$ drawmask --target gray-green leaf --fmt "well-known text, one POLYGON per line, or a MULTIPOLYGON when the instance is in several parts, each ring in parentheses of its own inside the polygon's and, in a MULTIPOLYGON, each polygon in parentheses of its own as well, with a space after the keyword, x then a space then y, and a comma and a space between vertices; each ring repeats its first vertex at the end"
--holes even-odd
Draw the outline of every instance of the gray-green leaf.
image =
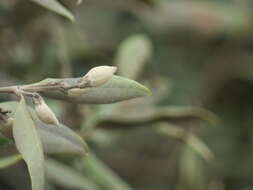
MULTIPOLYGON (((44 95, 50 98, 60 99, 76 103, 97 104, 104 104, 113 103, 121 101, 149 95, 151 93, 149 89, 135 81, 123 77, 117 76, 113 76, 108 82, 101 86, 97 87, 81 89, 77 92, 73 93, 63 93, 59 91, 54 91, 52 90, 43 92, 44 95)), ((81 78, 72 78, 64 80, 64 81, 70 84, 75 84, 81 78)), ((62 79, 47 79, 47 81, 56 82, 60 81, 62 79)))
POLYGON ((214 159, 214 155, 213 153, 204 142, 195 135, 176 125, 169 123, 161 123, 157 124, 157 130, 160 134, 168 136, 180 140, 190 147, 196 153, 205 160, 209 162, 213 160, 214 159))
POLYGON ((94 184, 84 176, 79 173, 71 168, 61 163, 51 159, 47 159, 46 162, 46 174, 50 181, 52 181, 52 182, 65 187, 66 188, 70 189, 89 190, 94 190, 98 189, 95 184, 94 184))
POLYGON ((67 18, 73 22, 75 21, 75 19, 71 12, 68 10, 56 0, 30 0, 44 7, 61 15, 67 18))
POLYGON ((40 135, 44 150, 47 153, 55 154, 58 153, 62 153, 83 154, 87 154, 88 150, 88 147, 81 137, 67 127, 61 124, 59 128, 59 126, 49 126, 39 122, 38 127, 39 135, 40 135))
POLYGON ((89 156, 85 159, 83 159, 83 169, 87 175, 91 178, 104 189, 117 190, 132 190, 132 187, 129 185, 123 180, 115 173, 102 162, 94 155, 93 154, 89 154, 89 156))
POLYGON ((28 167, 29 173, 31 177, 32 189, 33 190, 43 190, 44 188, 44 156, 42 148, 42 145, 36 127, 28 110, 24 97, 22 97, 20 102, 17 108, 17 110, 14 116, 13 131, 14 140, 18 150, 20 152, 28 167))
POLYGON ((118 70, 119 74, 125 77, 129 78, 136 79, 142 71, 145 64, 151 57, 152 53, 152 44, 149 38, 148 39, 145 35, 139 34, 131 36, 122 42, 117 53, 115 63, 118 67, 118 70))
MULTIPOLYGON (((51 126, 47 125, 39 120, 34 111, 30 108, 30 112, 34 121, 36 124, 39 136, 40 136, 43 147, 44 152, 52 154, 63 153, 82 154, 86 154, 88 150, 88 147, 82 138, 77 134, 69 128, 60 123, 60 128, 59 126, 49 125, 51 126)), ((14 101, 12 101, 8 102, 0 103, 0 107, 5 109, 8 110, 12 111, 11 115, 13 116, 13 113, 16 108, 18 104, 18 103, 14 101)), ((10 132, 6 131, 0 131, 5 133, 10 134, 10 132)))
POLYGON ((113 125, 140 125, 148 123, 152 123, 162 121, 168 121, 170 122, 176 120, 192 119, 196 119, 205 120, 211 123, 215 123, 219 121, 219 118, 213 113, 205 109, 200 107, 190 106, 164 106, 162 107, 148 107, 132 108, 116 109, 111 112, 107 111, 110 108, 106 108, 107 110, 100 115, 101 123, 109 123, 113 125))
POLYGON ((82 154, 86 154, 88 150, 88 146, 87 145, 81 137, 69 128, 63 125, 64 124, 59 124, 58 126, 54 125, 48 125, 42 122, 41 121, 36 114, 32 108, 31 111, 32 117, 35 122, 37 127, 38 127, 38 132, 40 136, 43 146, 45 153, 49 153, 53 154, 58 153, 63 153, 82 154))
POLYGON ((19 154, 15 154, 17 155, 7 156, 9 157, 0 158, 0 169, 6 168, 14 164, 15 164, 22 159, 22 156, 19 154))

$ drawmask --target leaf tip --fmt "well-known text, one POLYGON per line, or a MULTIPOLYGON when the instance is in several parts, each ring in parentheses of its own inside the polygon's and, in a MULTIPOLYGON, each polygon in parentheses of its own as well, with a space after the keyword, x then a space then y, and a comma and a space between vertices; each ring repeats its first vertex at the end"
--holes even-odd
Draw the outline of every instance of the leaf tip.
POLYGON ((141 91, 140 92, 140 96, 151 96, 152 95, 152 91, 147 87, 143 85, 139 84, 141 91))
POLYGON ((146 87, 144 88, 146 88, 147 96, 152 96, 153 94, 151 90, 152 89, 150 89, 146 87))
POLYGON ((74 23, 76 22, 76 20, 74 16, 73 15, 69 15, 69 17, 68 17, 71 22, 74 23))

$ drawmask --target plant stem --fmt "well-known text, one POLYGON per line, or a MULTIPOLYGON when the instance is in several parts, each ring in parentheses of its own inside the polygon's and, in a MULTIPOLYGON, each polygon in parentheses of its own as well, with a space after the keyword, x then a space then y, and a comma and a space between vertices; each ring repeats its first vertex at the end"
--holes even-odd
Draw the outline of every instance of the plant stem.
POLYGON ((0 93, 15 93, 15 95, 18 87, 16 86, 11 86, 9 87, 0 87, 0 93))
POLYGON ((55 82, 41 83, 41 82, 30 84, 17 86, 1 87, 0 88, 0 93, 10 93, 20 96, 20 94, 29 95, 33 95, 33 93, 38 93, 40 92, 53 90, 66 91, 73 88, 84 88, 89 87, 89 85, 87 81, 83 80, 78 81, 76 84, 73 84, 71 85, 64 81, 64 79, 60 79, 55 82))

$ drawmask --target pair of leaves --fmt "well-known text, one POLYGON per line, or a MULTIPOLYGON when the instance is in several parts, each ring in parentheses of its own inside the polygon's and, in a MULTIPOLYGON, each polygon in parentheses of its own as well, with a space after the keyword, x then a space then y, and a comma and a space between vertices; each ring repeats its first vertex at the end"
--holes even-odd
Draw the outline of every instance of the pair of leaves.
MULTIPOLYGON (((32 110, 29 106, 29 112, 30 112, 35 123, 38 131, 39 136, 40 136, 44 152, 50 154, 61 153, 82 154, 86 154, 88 150, 88 148, 86 144, 83 140, 82 138, 69 128, 60 123, 60 127, 58 126, 50 125, 50 126, 40 121, 33 109, 32 110)), ((17 109, 18 103, 15 101, 11 101, 9 102, 5 102, 0 104, 0 107, 5 109, 8 110, 12 111, 11 117, 14 117, 15 110, 17 109)), ((8 131, 1 131, 1 133, 10 135, 6 137, 12 138, 11 129, 11 128, 8 129, 8 131)))
POLYGON ((8 110, 14 111, 16 107, 16 111, 14 115, 13 134, 17 148, 20 153, 27 164, 31 178, 33 190, 42 190, 44 185, 44 157, 43 148, 46 153, 75 153, 82 154, 86 153, 87 147, 83 140, 71 130, 66 127, 62 125, 58 126, 49 126, 43 123, 39 120, 34 112, 27 106, 24 98, 23 97, 18 105, 16 102, 9 102, 0 104, 1 107, 8 110))
POLYGON ((75 19, 72 13, 62 5, 56 0, 30 0, 38 4, 39 5, 44 7, 65 17, 69 19, 70 21, 74 22, 75 20, 75 19))

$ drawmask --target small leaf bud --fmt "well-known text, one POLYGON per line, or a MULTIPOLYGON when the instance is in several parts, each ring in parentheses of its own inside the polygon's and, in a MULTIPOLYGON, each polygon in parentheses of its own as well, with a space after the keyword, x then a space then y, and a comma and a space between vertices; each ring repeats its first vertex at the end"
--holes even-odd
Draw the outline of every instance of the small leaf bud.
POLYGON ((71 90, 70 88, 67 92, 68 96, 71 97, 77 97, 82 95, 86 90, 87 89, 73 88, 71 90))
POLYGON ((59 122, 53 111, 49 108, 47 104, 46 104, 41 96, 37 96, 33 98, 33 101, 35 105, 35 110, 40 120, 47 124, 57 125, 58 127, 59 123, 59 122))
POLYGON ((83 78, 83 80, 87 80, 87 84, 88 83, 90 87, 96 87, 100 86, 105 83, 112 78, 117 69, 117 67, 111 66, 98 66, 100 67, 95 67, 90 70, 83 78))

